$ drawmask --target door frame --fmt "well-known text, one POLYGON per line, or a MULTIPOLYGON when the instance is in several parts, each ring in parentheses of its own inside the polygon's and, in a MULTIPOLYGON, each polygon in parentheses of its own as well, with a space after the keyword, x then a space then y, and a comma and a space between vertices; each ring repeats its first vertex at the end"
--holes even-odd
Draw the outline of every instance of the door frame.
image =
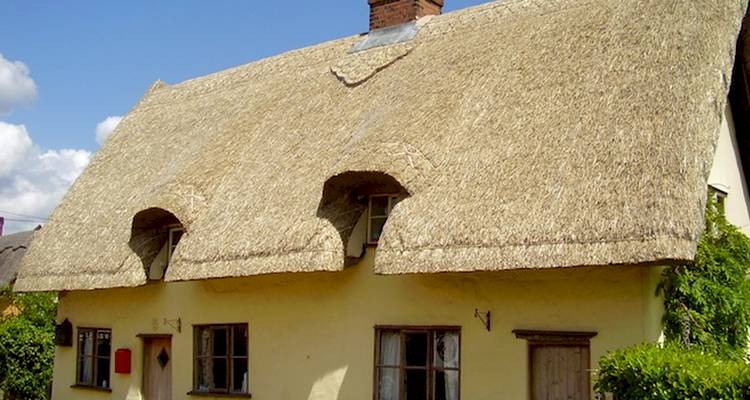
POLYGON ((146 353, 146 344, 147 340, 154 339, 169 339, 170 345, 170 352, 173 352, 172 345, 172 341, 173 335, 171 334, 148 333, 146 334, 138 334, 135 336, 141 340, 141 347, 140 356, 142 359, 141 366, 140 381, 140 385, 141 393, 145 392, 145 381, 146 365, 147 361, 145 351, 146 353))
MULTIPOLYGON (((590 339, 597 336, 598 332, 586 331, 553 331, 516 329, 511 332, 519 339, 527 340, 527 376, 528 393, 529 399, 533 399, 533 365, 532 360, 534 348, 541 347, 587 347, 589 350, 589 356, 586 361, 586 371, 590 371, 591 367, 591 356, 590 339)), ((591 388, 591 378, 590 373, 586 376, 590 394, 591 388)))

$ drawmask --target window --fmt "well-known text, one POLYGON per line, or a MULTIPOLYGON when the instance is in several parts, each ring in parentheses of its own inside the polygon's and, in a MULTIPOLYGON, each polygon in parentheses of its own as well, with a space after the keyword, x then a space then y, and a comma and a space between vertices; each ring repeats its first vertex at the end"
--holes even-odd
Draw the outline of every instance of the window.
POLYGON ((460 366, 460 328, 416 327, 377 327, 376 332, 376 374, 375 391, 377 400, 459 400, 460 366))
POLYGON ((201 393, 223 393, 244 394, 248 393, 248 329, 246 324, 231 324, 229 325, 206 325, 194 327, 194 352, 195 356, 194 369, 194 391, 201 393))
POLYGON ((386 221, 391 212, 397 203, 402 200, 402 196, 394 195, 385 194, 381 195, 372 195, 369 197, 368 218, 368 244, 377 244, 386 221))
POLYGON ((78 328, 78 335, 77 364, 77 376, 76 383, 80 386, 85 386, 98 388, 109 389, 110 385, 109 372, 110 372, 111 342, 111 330, 107 329, 85 328, 78 328))
POLYGON ((184 228, 180 227, 171 227, 169 230, 169 237, 168 258, 168 262, 171 261, 172 255, 174 254, 176 247, 180 240, 184 232, 184 228))
POLYGON ((729 188, 725 186, 720 184, 709 184, 709 189, 708 191, 710 196, 716 201, 719 206, 723 208, 725 203, 725 200, 728 194, 727 190, 724 190, 729 188))

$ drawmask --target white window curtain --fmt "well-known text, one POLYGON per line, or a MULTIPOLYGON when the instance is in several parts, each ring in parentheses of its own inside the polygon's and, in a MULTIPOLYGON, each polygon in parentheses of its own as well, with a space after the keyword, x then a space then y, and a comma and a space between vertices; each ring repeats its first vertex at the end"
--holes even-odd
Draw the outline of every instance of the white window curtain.
MULTIPOLYGON (((380 365, 396 366, 400 366, 400 334, 397 332, 383 332, 380 337, 380 365)), ((399 391, 400 387, 399 376, 400 368, 394 368, 380 367, 379 392, 379 400, 399 400, 399 391)))
POLYGON ((213 360, 210 356, 212 355, 211 351, 213 343, 212 338, 212 333, 211 329, 206 328, 200 330, 199 343, 199 356, 209 356, 207 357, 202 357, 198 372, 200 380, 198 390, 201 391, 208 391, 213 390, 214 386, 213 371, 213 360))
POLYGON ((446 400, 458 400, 459 396, 459 392, 458 381, 459 375, 458 371, 445 371, 445 392, 446 400))
MULTIPOLYGON (((457 334, 453 333, 446 333, 442 334, 438 334, 435 346, 435 362, 437 367, 450 368, 459 368, 459 338, 457 334)), ((445 400, 458 400, 459 396, 459 372, 456 370, 444 370, 445 400)))
POLYGON ((94 383, 93 380, 93 369, 94 361, 93 357, 94 341, 94 337, 93 332, 85 332, 82 336, 83 341, 82 346, 83 347, 82 352, 83 355, 82 360, 80 381, 83 383, 90 384, 94 383))

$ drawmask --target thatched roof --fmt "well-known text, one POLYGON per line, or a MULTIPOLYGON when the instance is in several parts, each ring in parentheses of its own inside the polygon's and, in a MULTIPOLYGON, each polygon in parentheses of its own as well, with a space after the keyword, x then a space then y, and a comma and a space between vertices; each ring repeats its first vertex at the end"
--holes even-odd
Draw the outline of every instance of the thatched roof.
POLYGON ((410 196, 396 207, 387 224, 376 255, 376 272, 386 274, 650 263, 692 259, 702 223, 707 179, 728 88, 736 37, 746 5, 745 0, 508 0, 422 20, 418 34, 412 41, 349 54, 359 35, 292 52, 175 85, 156 84, 130 112, 71 189, 27 254, 16 288, 20 290, 85 289, 142 285, 146 280, 143 263, 130 246, 134 215, 153 206, 172 212, 187 229, 165 277, 170 281, 302 271, 338 271, 345 265, 342 240, 362 207, 346 189, 359 190, 356 180, 328 180, 349 171, 381 172, 395 179, 410 196))
POLYGON ((15 281, 21 260, 25 253, 35 231, 26 231, 3 236, 0 236, 0 287, 11 284, 15 281))

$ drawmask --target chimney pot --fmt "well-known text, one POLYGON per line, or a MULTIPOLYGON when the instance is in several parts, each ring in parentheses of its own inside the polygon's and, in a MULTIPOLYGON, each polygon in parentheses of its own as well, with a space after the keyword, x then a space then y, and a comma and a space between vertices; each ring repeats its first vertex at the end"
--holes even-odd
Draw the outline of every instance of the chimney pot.
POLYGON ((370 31, 403 24, 410 22, 424 16, 441 14, 444 0, 367 0, 370 7, 370 31))

